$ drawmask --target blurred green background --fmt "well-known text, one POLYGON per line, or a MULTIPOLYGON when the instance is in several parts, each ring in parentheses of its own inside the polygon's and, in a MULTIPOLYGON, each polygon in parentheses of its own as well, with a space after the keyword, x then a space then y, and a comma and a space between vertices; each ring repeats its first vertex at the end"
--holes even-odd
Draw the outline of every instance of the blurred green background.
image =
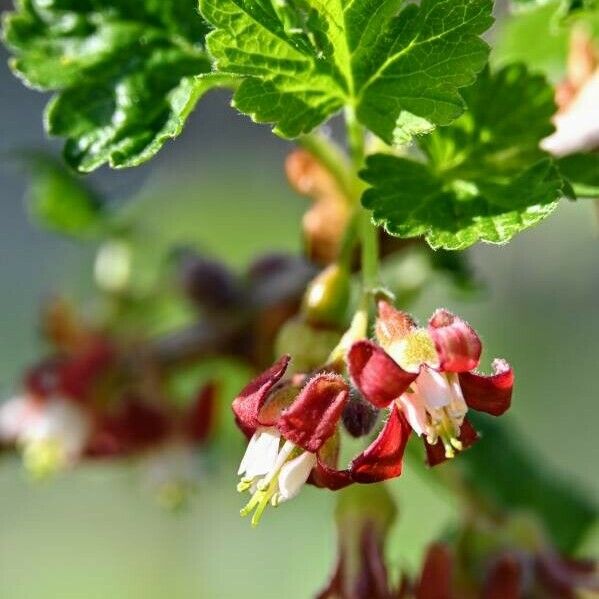
MULTIPOLYGON (((333 494, 307 488, 296 501, 266 515, 257 531, 237 515, 244 499, 235 492, 237 462, 244 451, 240 437, 227 434, 218 449, 222 457, 207 456, 203 485, 188 511, 174 516, 164 512, 137 485, 132 469, 102 466, 86 467, 47 483, 32 485, 13 458, 0 460, 0 597, 8 599, 163 599, 252 597, 306 599, 322 586, 334 561, 333 494)), ((424 320, 436 306, 444 306, 459 313, 476 327, 485 341, 485 365, 495 356, 507 357, 516 368, 517 386, 509 422, 521 432, 542 463, 557 467, 576 484, 582 484, 596 500, 599 495, 597 424, 599 417, 599 273, 597 216, 592 202, 563 203, 555 216, 505 247, 477 247, 472 258, 488 289, 474 298, 460 297, 441 280, 416 302, 413 312, 424 320)), ((117 202, 136 194, 136 208, 148 233, 148 250, 167 246, 171 240, 193 242, 241 268, 254 254, 275 249, 297 251, 300 246, 298 221, 306 204, 287 189, 281 169, 288 146, 271 136, 267 128, 253 126, 227 108, 222 96, 216 95, 205 101, 179 141, 168 146, 152 163, 134 171, 95 174, 91 181, 117 202)), ((2 56, 0 105, 2 117, 0 188, 0 279, 3 289, 0 298, 0 389, 7 398, 18 388, 19 373, 40 351, 36 327, 40 299, 64 287, 81 291, 90 280, 91 250, 39 231, 29 224, 22 199, 27 180, 10 157, 15 148, 56 147, 43 141, 40 116, 44 98, 25 89, 9 75, 2 56)), ((394 569, 416 566, 426 543, 442 532, 456 510, 450 498, 408 467, 403 477, 390 485, 402 511, 391 544, 390 561, 394 569)), ((522 57, 525 53, 517 29, 505 43, 503 56, 522 57)), ((564 41, 554 40, 555 60, 538 62, 556 74, 564 41)), ((245 383, 241 372, 228 379, 226 393, 230 396, 245 383)), ((585 544, 589 553, 599 549, 596 534, 585 544)))

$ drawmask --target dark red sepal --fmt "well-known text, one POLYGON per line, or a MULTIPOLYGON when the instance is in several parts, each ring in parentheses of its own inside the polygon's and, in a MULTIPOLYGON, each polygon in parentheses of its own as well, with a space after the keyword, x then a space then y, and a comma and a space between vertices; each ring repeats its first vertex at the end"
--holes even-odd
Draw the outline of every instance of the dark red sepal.
POLYGON ((393 478, 398 476, 402 473, 403 455, 411 430, 410 425, 394 403, 390 415, 381 432, 371 445, 352 461, 350 469, 353 480, 360 483, 372 483, 393 478))
POLYGON ((248 438, 251 437, 259 425, 258 416, 260 410, 264 404, 273 388, 283 377, 288 367, 291 358, 287 354, 281 358, 267 370, 257 377, 246 386, 233 401, 232 408, 235 415, 236 423, 248 438))
POLYGON ((75 355, 65 363, 61 373, 61 383, 62 391, 66 397, 83 401, 89 398, 89 392, 91 388, 98 379, 113 363, 116 357, 116 352, 114 348, 109 342, 98 339, 85 350, 75 355))
POLYGON ((214 429, 216 412, 217 385, 213 382, 210 382, 201 388, 189 410, 186 415, 184 427, 187 436, 193 443, 200 444, 207 440, 209 436, 214 429))
POLYGON ((450 549, 446 546, 440 543, 436 543, 429 548, 426 555, 420 580, 415 590, 415 599, 452 599, 454 596, 452 591, 453 579, 453 555, 450 549))
POLYGON ((24 385, 25 389, 29 395, 38 399, 47 399, 54 395, 62 395, 62 374, 68 359, 64 356, 53 356, 38 363, 27 371, 24 378, 24 385))
POLYGON ((380 347, 370 341, 364 340, 353 344, 348 354, 348 363, 349 373, 355 386, 359 389, 366 399, 379 409, 387 406, 405 392, 410 385, 417 377, 417 373, 409 373, 405 371, 380 347))
POLYGON ((145 402, 135 397, 123 398, 123 400, 115 413, 103 415, 99 420, 86 452, 89 457, 100 458, 129 455, 158 445, 166 439, 172 431, 168 415, 159 407, 145 402))
POLYGON ((291 406, 283 411, 277 423, 277 427, 285 438, 303 449, 315 454, 335 432, 348 399, 349 393, 348 385, 341 376, 333 374, 321 374, 310 380, 304 387, 291 406))
POLYGON ((353 483, 349 469, 339 470, 329 465, 318 456, 317 457, 317 463, 311 475, 310 482, 316 486, 334 491, 342 489, 353 483))
MULTIPOLYGON (((441 440, 438 441, 435 445, 431 445, 424 439, 424 443, 427 456, 427 462, 430 467, 433 467, 444 462, 448 459, 445 455, 445 449, 441 440)), ((460 434, 459 441, 462 443, 463 449, 467 449, 476 443, 479 439, 479 435, 467 419, 465 419, 460 430, 460 434)))
POLYGON ((429 322, 428 331, 435 343, 440 362, 440 370, 450 372, 464 372, 472 370, 478 366, 482 349, 482 344, 476 332, 468 323, 446 310, 440 308, 432 316, 429 322))
POLYGON ((516 557, 510 554, 506 554, 496 561, 490 569, 485 582, 485 588, 483 596, 486 599, 520 599, 522 596, 522 588, 523 570, 522 565, 516 557))
POLYGON ((317 463, 312 472, 308 482, 313 485, 322 488, 326 488, 334 491, 339 490, 349 485, 353 482, 351 478, 349 470, 338 470, 338 461, 340 450, 340 440, 339 429, 337 429, 334 435, 330 437, 317 453, 317 463))
POLYGON ((459 373, 459 379, 464 398, 468 406, 475 410, 484 412, 498 417, 510 408, 514 382, 514 373, 508 363, 503 360, 494 360, 493 365, 494 374, 489 376, 473 372, 459 373))

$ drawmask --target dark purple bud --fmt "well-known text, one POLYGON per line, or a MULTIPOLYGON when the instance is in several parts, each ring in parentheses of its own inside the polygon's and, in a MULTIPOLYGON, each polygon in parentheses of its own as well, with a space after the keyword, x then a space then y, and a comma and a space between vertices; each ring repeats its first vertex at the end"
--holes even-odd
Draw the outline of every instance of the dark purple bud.
POLYGON ((210 310, 227 310, 239 304, 242 298, 240 286, 235 276, 226 266, 219 262, 199 255, 191 251, 183 250, 180 255, 180 274, 182 285, 188 297, 196 304, 210 310))
POLYGON ((315 276, 317 269, 311 264, 302 258, 281 254, 271 254, 259 258, 248 267, 247 275, 250 295, 255 306, 265 307, 279 304, 282 302, 295 301, 299 302, 310 280, 315 276))
POLYGON ((367 435, 372 431, 376 423, 378 414, 378 410, 363 398, 359 391, 352 387, 350 393, 349 401, 345 408, 342 416, 342 420, 345 428, 352 437, 357 438, 367 435))

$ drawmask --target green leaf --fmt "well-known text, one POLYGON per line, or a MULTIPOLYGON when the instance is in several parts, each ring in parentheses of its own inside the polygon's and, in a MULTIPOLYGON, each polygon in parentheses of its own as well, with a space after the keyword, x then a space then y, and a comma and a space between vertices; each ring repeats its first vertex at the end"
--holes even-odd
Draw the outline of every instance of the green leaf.
POLYGON ((557 162, 560 170, 562 174, 572 186, 576 196, 584 198, 599 198, 599 154, 574 154, 560 158, 557 162))
POLYGON ((523 8, 527 9, 531 8, 535 8, 539 6, 555 3, 557 0, 511 0, 511 4, 513 8, 519 9, 523 8))
POLYGON ((548 6, 553 8, 554 12, 552 22, 552 26, 563 24, 570 19, 576 19, 588 17, 596 17, 599 6, 599 0, 511 0, 512 8, 516 11, 528 11, 531 9, 548 6))
POLYGON ((28 194, 28 207, 31 217, 43 227, 58 233, 80 239, 87 239, 99 236, 108 228, 108 216, 98 195, 78 177, 50 158, 42 156, 34 156, 27 160, 32 170, 32 181, 28 194))
MULTIPOLYGON (((16 11, 6 17, 4 25, 5 42, 15 52, 10 65, 28 85, 39 89, 57 91, 46 111, 46 128, 50 134, 66 138, 65 155, 68 162, 80 171, 90 171, 105 163, 115 167, 135 166, 151 158, 167 140, 180 133, 186 119, 200 95, 194 76, 210 71, 210 63, 202 47, 206 25, 197 13, 194 0, 20 0, 16 11)), ((200 87, 205 92, 206 81, 200 87)))
POLYGON ((563 0, 563 6, 562 10, 563 10, 565 14, 571 14, 578 11, 587 10, 594 10, 599 7, 599 3, 595 0, 563 0))
POLYGON ((286 137, 295 137, 311 130, 345 107, 355 112, 360 122, 388 143, 403 143, 415 134, 429 131, 437 125, 446 125, 459 116, 464 108, 459 89, 472 83, 486 61, 489 47, 478 37, 493 23, 491 0, 422 0, 419 5, 394 0, 200 0, 201 13, 216 29, 207 38, 207 46, 218 68, 245 77, 233 99, 235 106, 258 122, 274 123, 277 132, 286 137))
POLYGON ((561 197, 572 193, 554 161, 539 149, 539 141, 552 132, 551 117, 555 110, 552 88, 543 77, 530 74, 523 65, 511 65, 492 75, 487 69, 475 85, 463 92, 469 110, 453 124, 419 140, 419 146, 427 162, 381 154, 370 157, 362 178, 373 186, 363 196, 363 206, 372 210, 374 221, 393 235, 404 237, 425 236, 431 247, 453 250, 463 249, 479 241, 499 244, 507 242, 516 234, 538 223, 552 213, 561 197))
POLYGON ((483 440, 455 460, 457 466, 465 475, 467 484, 500 507, 508 510, 529 509, 541 518, 558 547, 566 554, 573 554, 597 519, 597 507, 584 492, 565 476, 541 463, 541 458, 527 448, 512 426, 508 429, 504 423, 480 414, 469 415, 483 440))

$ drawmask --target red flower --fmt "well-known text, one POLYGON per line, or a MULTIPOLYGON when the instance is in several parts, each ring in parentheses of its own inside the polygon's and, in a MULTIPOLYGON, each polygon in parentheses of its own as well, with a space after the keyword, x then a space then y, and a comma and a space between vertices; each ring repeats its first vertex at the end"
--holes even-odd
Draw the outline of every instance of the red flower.
POLYGON ((321 372, 311 377, 299 375, 284 380, 290 358, 285 356, 251 382, 232 403, 238 427, 251 439, 237 473, 242 477, 237 490, 252 492, 252 498, 242 512, 242 516, 254 512, 252 523, 256 525, 268 503, 275 506, 296 496, 306 482, 333 490, 338 490, 354 482, 374 482, 388 477, 389 468, 396 477, 401 473, 401 459, 408 436, 409 425, 398 409, 393 411, 386 426, 373 443, 354 459, 348 468, 341 470, 337 468, 339 449, 338 427, 348 402, 350 388, 346 379, 337 373, 321 372))
MULTIPOLYGON (((349 372, 354 383, 371 403, 380 408, 391 407, 391 417, 381 435, 390 444, 394 431, 386 429, 398 428, 398 421, 407 420, 411 429, 424 438, 428 462, 432 467, 473 444, 477 439, 477 434, 466 418, 468 408, 498 416, 510 407, 514 377, 512 370, 505 360, 494 360, 494 373, 489 377, 474 371, 479 363, 482 346, 478 335, 467 323, 446 310, 440 309, 433 314, 426 329, 418 327, 408 315, 392 307, 389 303, 381 301, 375 334, 380 345, 366 340, 357 342, 351 348, 348 356, 349 372)), ((385 478, 397 477, 396 471, 401 471, 401 455, 392 456, 383 454, 385 465, 374 459, 375 464, 387 470, 385 478)), ((404 446, 406 434, 402 431, 401 441, 404 446)), ((370 472, 367 466, 363 472, 370 472)))
POLYGON ((121 457, 130 456, 168 444, 176 443, 191 447, 200 446, 206 442, 214 426, 216 395, 216 384, 208 383, 200 389, 191 405, 187 409, 181 410, 174 409, 164 403, 158 404, 136 396, 125 397, 113 410, 95 414, 94 433, 87 449, 87 456, 94 458, 121 457))
POLYGON ((249 490, 252 496, 241 515, 253 513, 252 524, 256 525, 268 503, 275 506, 296 496, 315 470, 315 478, 319 484, 333 488, 339 488, 351 482, 349 475, 340 473, 329 463, 336 458, 335 443, 328 442, 335 437, 337 426, 348 399, 349 389, 344 379, 337 374, 327 373, 319 374, 306 382, 306 377, 297 376, 290 380, 282 382, 290 361, 289 356, 284 356, 269 369, 260 375, 245 388, 233 402, 233 408, 238 426, 251 439, 240 465, 238 474, 242 477, 238 487, 239 492, 249 490))
POLYGON ((71 355, 56 356, 42 361, 27 372, 24 379, 23 393, 0 405, 0 444, 15 445, 21 447, 25 466, 34 477, 44 477, 75 464, 82 456, 92 435, 94 419, 90 407, 90 397, 97 382, 114 363, 115 351, 111 344, 100 338, 95 338, 79 351, 71 355))

